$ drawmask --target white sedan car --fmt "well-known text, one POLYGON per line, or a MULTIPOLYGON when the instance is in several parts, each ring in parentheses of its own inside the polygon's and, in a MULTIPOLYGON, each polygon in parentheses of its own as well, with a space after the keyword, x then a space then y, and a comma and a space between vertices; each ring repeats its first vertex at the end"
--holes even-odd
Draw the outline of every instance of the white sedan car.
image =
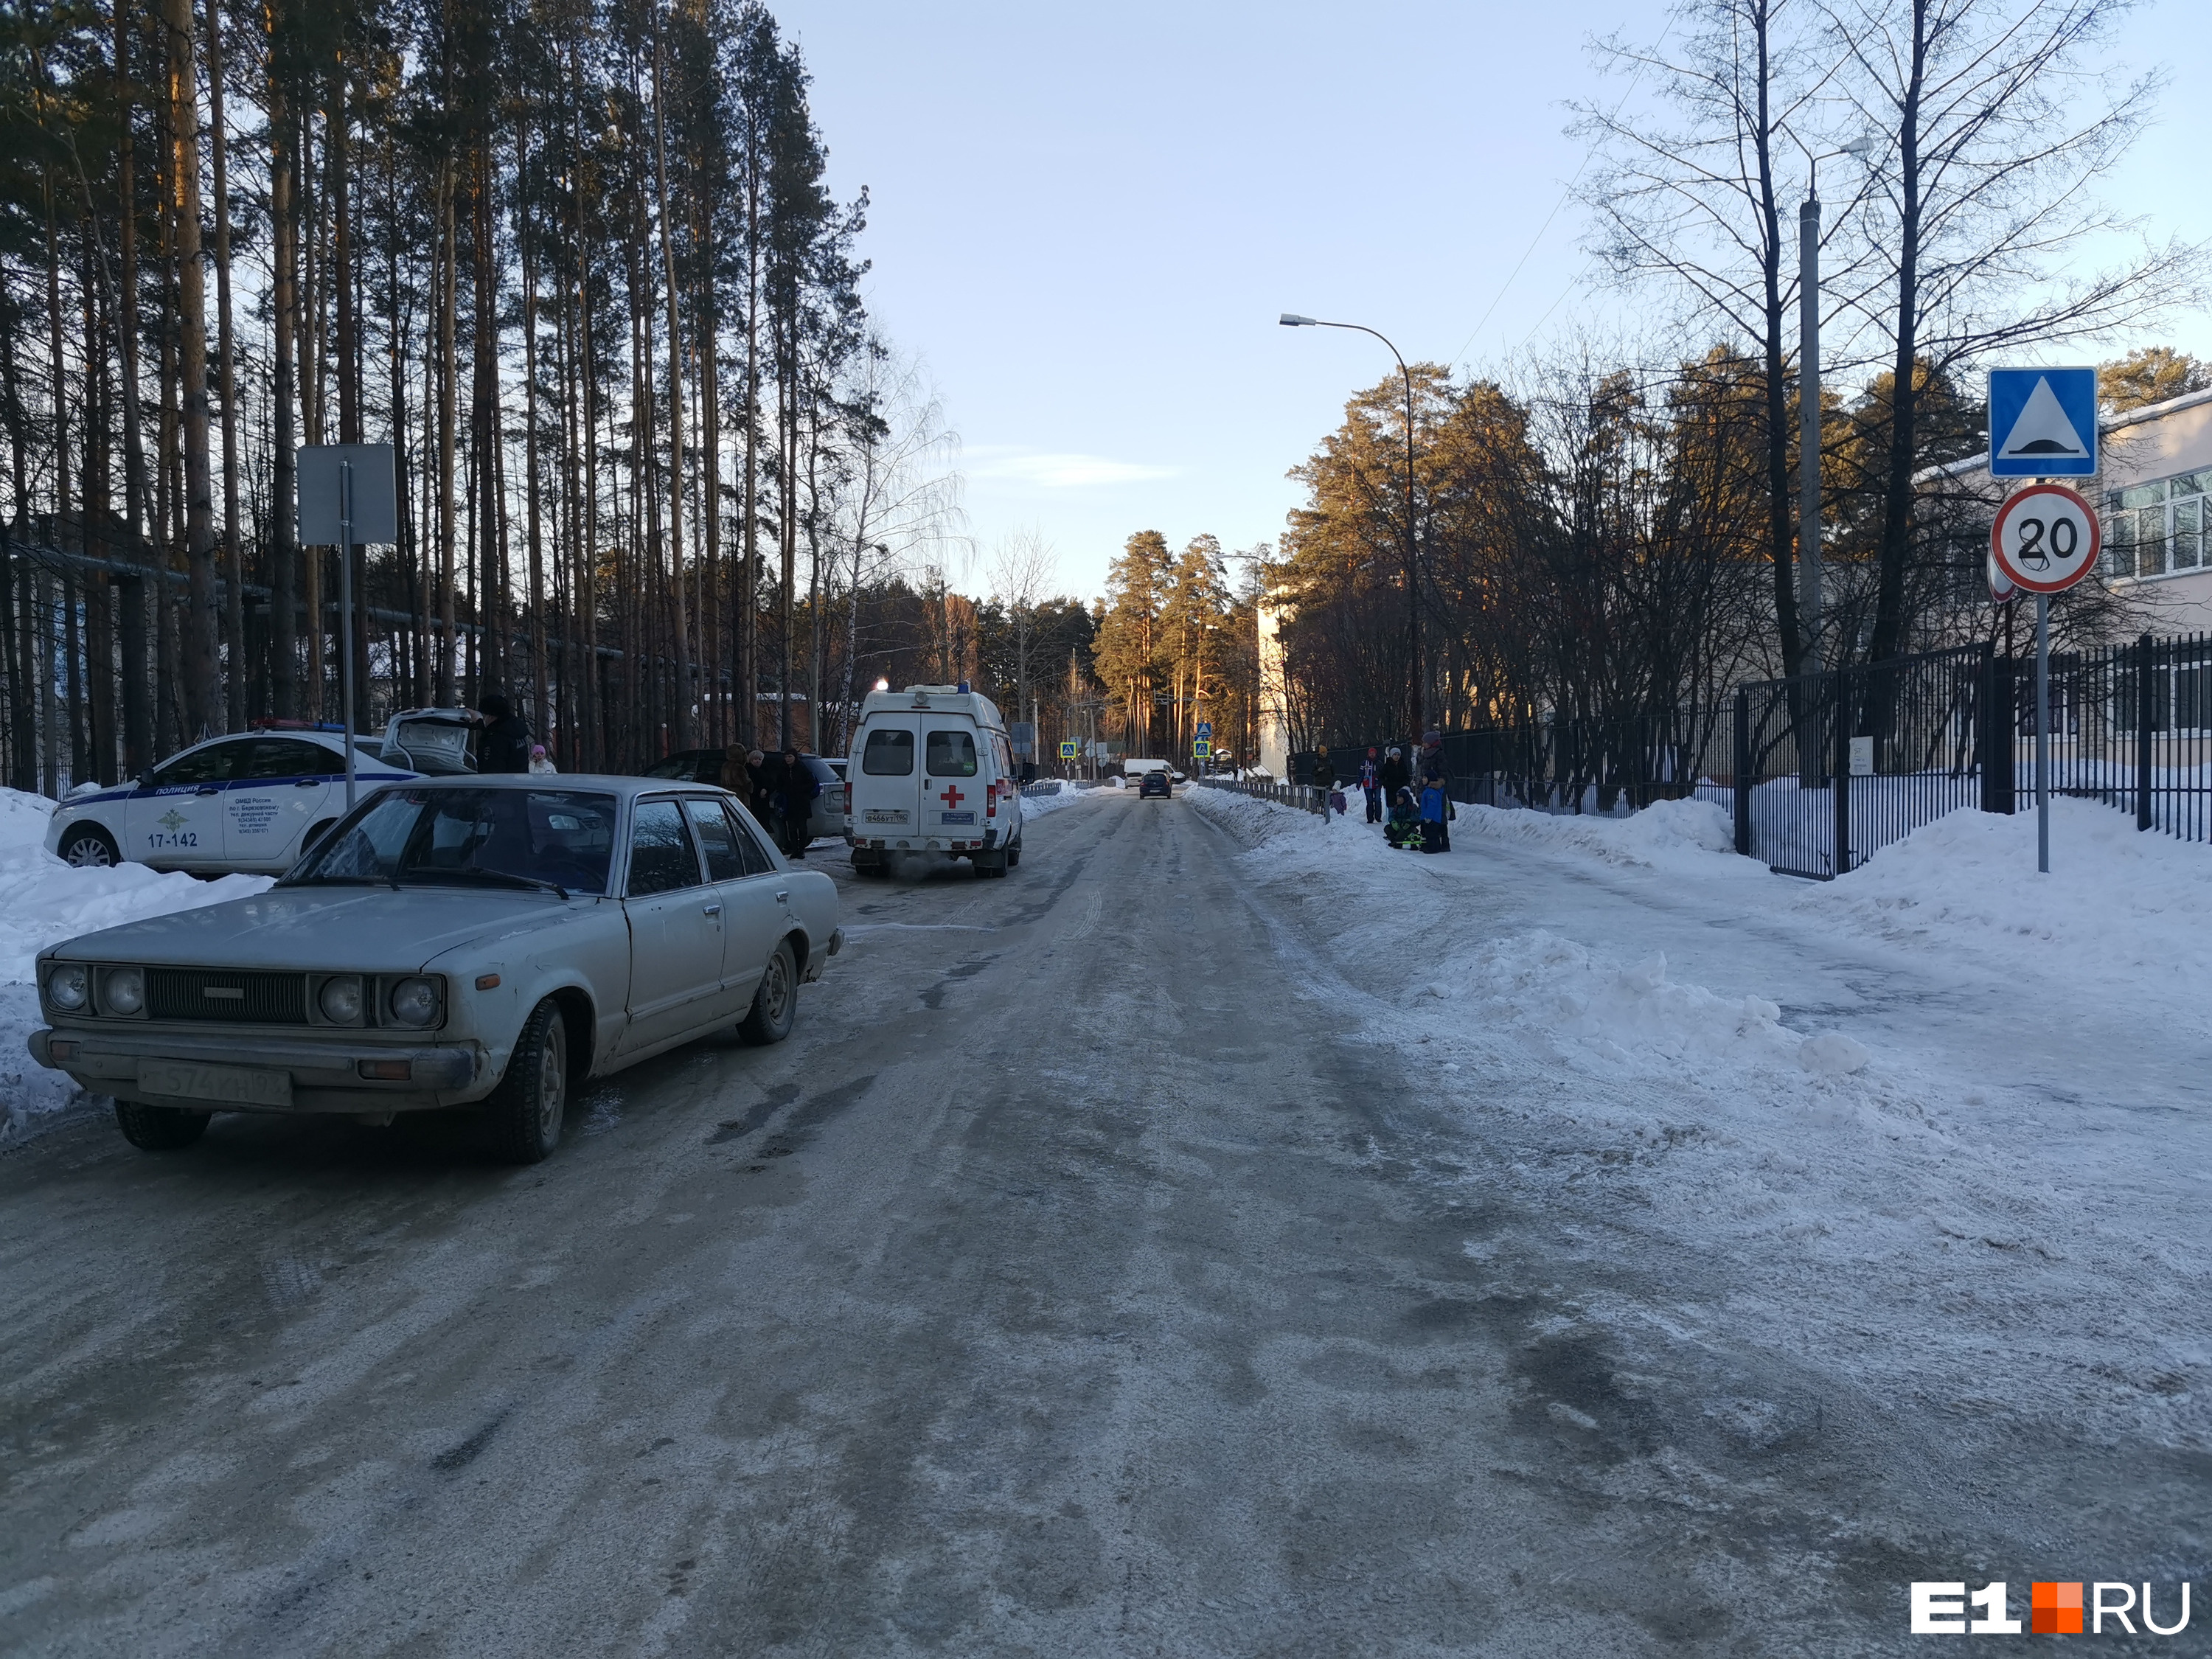
MULTIPOLYGON (((257 732, 214 738, 180 751, 131 783, 72 793, 55 808, 45 846, 73 866, 104 867, 128 860, 185 872, 280 873, 290 868, 319 831, 328 828, 344 811, 344 751, 340 733, 311 729, 257 732)), ((377 738, 356 738, 356 787, 360 792, 416 777, 415 771, 382 761, 377 738)))
POLYGON ((47 1027, 30 1036, 33 1058, 113 1097, 125 1138, 149 1151, 191 1145, 216 1109, 347 1115, 387 1123, 397 1113, 467 1107, 484 1115, 495 1144, 515 1162, 538 1162, 556 1145, 571 1087, 732 1025, 757 1042, 778 1042, 793 1029, 799 984, 817 979, 841 945, 835 884, 826 874, 789 866, 735 798, 715 787, 632 778, 508 776, 413 780, 373 793, 276 886, 261 895, 96 932, 42 952, 36 975, 47 1027))

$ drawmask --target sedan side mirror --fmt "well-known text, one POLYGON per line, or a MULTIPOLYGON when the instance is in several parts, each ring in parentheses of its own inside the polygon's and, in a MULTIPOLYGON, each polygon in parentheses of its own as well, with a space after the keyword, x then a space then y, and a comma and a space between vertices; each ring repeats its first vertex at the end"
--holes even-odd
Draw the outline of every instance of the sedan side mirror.
POLYGON ((332 830, 336 827, 335 821, 330 821, 313 826, 303 840, 301 847, 302 856, 313 851, 328 838, 332 830))
POLYGON ((153 785, 154 775, 152 769, 148 768, 138 775, 136 780, 137 787, 149 787, 153 785))

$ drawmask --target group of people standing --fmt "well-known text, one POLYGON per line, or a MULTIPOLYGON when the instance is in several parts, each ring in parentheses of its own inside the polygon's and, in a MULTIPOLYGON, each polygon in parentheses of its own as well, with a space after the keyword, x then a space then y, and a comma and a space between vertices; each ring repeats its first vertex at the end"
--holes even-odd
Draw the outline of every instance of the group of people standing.
POLYGON ((720 780, 722 787, 738 796, 770 834, 787 857, 803 857, 812 838, 811 825, 814 801, 821 794, 821 784, 794 748, 774 755, 732 743, 725 751, 720 780))
POLYGON ((1370 746, 1360 765, 1358 781, 1365 799, 1367 823, 1384 824, 1386 838, 1393 847, 1431 854, 1450 852, 1449 825, 1455 812, 1448 793, 1441 732, 1425 732, 1423 745, 1410 767, 1399 747, 1393 745, 1382 751, 1370 746))
POLYGON ((532 743, 530 726, 514 711, 506 696, 493 690, 480 696, 477 712, 480 719, 477 769, 480 774, 519 774, 549 775, 557 771, 544 744, 532 743))

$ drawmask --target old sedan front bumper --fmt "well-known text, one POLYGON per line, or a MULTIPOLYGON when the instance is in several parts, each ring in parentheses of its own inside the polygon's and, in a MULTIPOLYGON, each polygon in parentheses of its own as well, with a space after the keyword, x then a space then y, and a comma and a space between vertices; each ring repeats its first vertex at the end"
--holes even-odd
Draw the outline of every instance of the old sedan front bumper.
POLYGON ((92 1092, 209 1109, 379 1114, 463 1104, 479 1097, 491 1087, 485 1052, 477 1042, 404 1047, 339 1041, 306 1042, 232 1032, 219 1037, 173 1032, 70 1027, 34 1030, 28 1038, 29 1053, 40 1065, 65 1072, 92 1092), (282 1072, 291 1079, 289 1107, 227 1101, 170 1100, 144 1094, 138 1087, 141 1061, 167 1061, 282 1072))

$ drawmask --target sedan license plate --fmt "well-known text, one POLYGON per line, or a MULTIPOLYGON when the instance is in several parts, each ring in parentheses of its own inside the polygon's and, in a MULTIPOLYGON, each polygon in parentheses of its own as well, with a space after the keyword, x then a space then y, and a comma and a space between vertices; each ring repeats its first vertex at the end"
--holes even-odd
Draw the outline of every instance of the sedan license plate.
POLYGON ((866 809, 863 814, 864 822, 874 823, 904 823, 907 820, 908 814, 903 810, 886 809, 866 809))
POLYGON ((143 1093, 250 1106, 288 1108, 293 1104, 291 1076, 284 1071, 169 1060, 141 1060, 138 1069, 138 1086, 143 1093))

